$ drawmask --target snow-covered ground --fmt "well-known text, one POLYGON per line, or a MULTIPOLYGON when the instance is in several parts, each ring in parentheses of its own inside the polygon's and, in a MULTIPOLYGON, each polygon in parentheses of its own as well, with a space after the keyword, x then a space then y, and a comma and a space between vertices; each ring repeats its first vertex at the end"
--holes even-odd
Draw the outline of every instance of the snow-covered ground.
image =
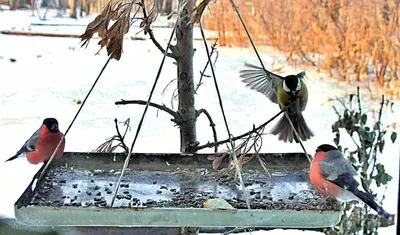
MULTIPOLYGON (((0 140, 2 151, 0 158, 0 188, 4 191, 0 195, 0 217, 14 217, 13 204, 40 166, 31 166, 25 159, 4 163, 6 159, 13 155, 39 126, 44 118, 52 116, 59 120, 61 130, 65 131, 79 107, 71 101, 76 98, 84 98, 107 59, 105 51, 95 55, 98 50, 97 41, 93 40, 87 49, 80 48, 79 39, 14 36, 0 35, 0 140)), ((128 132, 127 143, 131 143, 144 107, 135 105, 115 106, 114 102, 120 100, 147 99, 163 55, 158 50, 150 40, 140 41, 124 40, 124 53, 120 61, 111 61, 67 136, 66 151, 91 151, 109 137, 115 134, 114 117, 121 121, 131 118, 132 131, 128 132)), ((216 70, 217 77, 229 126, 233 135, 238 135, 266 121, 278 112, 279 108, 262 95, 246 88, 239 78, 239 71, 245 61, 258 63, 252 50, 240 48, 218 48, 219 54, 216 70)), ((316 136, 304 143, 308 152, 313 154, 317 145, 325 143, 333 144, 334 136, 331 132, 331 126, 337 118, 331 105, 341 106, 334 101, 336 96, 343 97, 346 93, 343 85, 328 80, 326 74, 317 72, 311 68, 295 68, 285 65, 285 56, 271 49, 267 49, 261 54, 267 68, 284 66, 283 75, 306 70, 308 78, 309 100, 304 116, 316 136)), ((150 108, 147 114, 134 150, 136 152, 179 152, 179 132, 166 113, 150 108)), ((393 145, 388 137, 385 151, 380 160, 386 167, 387 172, 393 177, 385 194, 384 208, 390 213, 396 213, 398 182, 399 144, 393 145)), ((205 77, 196 97, 196 109, 206 108, 212 116, 216 125, 219 139, 225 139, 227 135, 212 78, 205 77)), ((177 84, 168 87, 165 95, 161 95, 165 86, 176 77, 176 68, 171 59, 167 59, 152 100, 171 107, 171 96, 177 84)), ((0 29, 28 27, 33 19, 29 17, 30 12, 5 12, 0 12, 0 29)), ((302 152, 300 145, 280 142, 275 136, 265 135, 264 140, 263 152, 302 152)), ((197 124, 198 139, 202 144, 212 140, 212 133, 206 118, 200 115, 197 124)), ((203 44, 197 40, 195 58, 195 76, 196 82, 207 60, 203 44)), ((397 99, 393 114, 388 107, 384 109, 383 123, 388 124, 395 122, 399 123, 399 103, 397 99)), ((363 103, 364 110, 378 109, 380 98, 370 98, 363 89, 366 99, 363 103)), ((164 47, 169 36, 165 34, 166 28, 155 28, 154 32, 164 47)), ((381 230, 383 234, 395 234, 395 225, 381 230)), ((343 136, 342 145, 353 147, 352 142, 343 136)), ((78 20, 79 25, 88 24, 88 19, 78 20)), ((70 22, 70 19, 56 19, 61 22, 70 22)), ((254 232, 251 234, 266 234, 272 231, 266 232, 254 232)), ((85 27, 81 25, 79 30, 84 31, 85 27)), ((212 148, 202 152, 213 152, 212 148)), ((138 27, 131 30, 136 34, 138 27)), ((379 189, 380 197, 384 189, 379 189)), ((356 92, 355 86, 350 90, 356 92)), ((276 233, 283 230, 272 230, 276 233)))

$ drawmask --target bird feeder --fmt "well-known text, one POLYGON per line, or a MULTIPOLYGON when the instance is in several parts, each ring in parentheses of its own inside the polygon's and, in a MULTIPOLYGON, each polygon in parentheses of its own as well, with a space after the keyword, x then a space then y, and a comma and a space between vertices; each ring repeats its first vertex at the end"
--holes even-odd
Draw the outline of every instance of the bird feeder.
MULTIPOLYGON (((309 164, 304 153, 274 153, 260 154, 260 158, 269 169, 270 177, 256 157, 242 166, 242 174, 251 209, 246 207, 246 201, 241 186, 235 178, 235 170, 228 171, 223 174, 213 168, 212 161, 208 160, 209 154, 143 154, 139 153, 132 155, 129 166, 125 173, 112 209, 110 206, 115 189, 125 158, 125 154, 105 153, 70 153, 64 153, 63 158, 53 161, 32 192, 29 187, 21 196, 15 206, 16 220, 21 224, 36 226, 91 226, 132 227, 261 227, 288 228, 320 228, 332 226, 340 221, 340 212, 337 204, 328 202, 317 195, 309 182, 309 164)), ((230 161, 223 161, 220 167, 230 168, 230 161)))

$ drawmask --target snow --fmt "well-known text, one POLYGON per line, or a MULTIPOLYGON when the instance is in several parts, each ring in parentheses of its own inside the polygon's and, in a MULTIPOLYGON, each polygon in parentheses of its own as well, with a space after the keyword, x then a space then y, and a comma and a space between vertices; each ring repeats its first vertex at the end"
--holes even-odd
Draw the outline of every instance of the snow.
MULTIPOLYGON (((14 217, 13 204, 22 192, 40 166, 33 166, 23 159, 5 163, 3 162, 13 155, 39 126, 44 118, 52 116, 58 119, 61 130, 65 131, 79 107, 71 101, 76 98, 83 100, 98 74, 107 59, 105 51, 96 56, 98 50, 97 41, 93 40, 87 49, 79 47, 79 39, 17 36, 8 36, 0 34, 0 128, 2 148, 0 159, 0 188, 8 192, 0 194, 0 217, 14 217), (14 64, 9 58, 15 59, 14 64)), ((124 40, 124 52, 120 61, 111 61, 67 136, 66 151, 91 151, 109 137, 115 134, 113 118, 123 121, 130 117, 132 129, 127 136, 127 143, 131 143, 144 107, 136 105, 115 106, 114 102, 120 100, 147 99, 163 55, 158 50, 150 40, 138 41, 124 40)), ((238 72, 245 61, 257 63, 256 57, 251 49, 239 48, 218 48, 219 55, 216 67, 216 74, 230 130, 233 135, 238 135, 249 130, 253 124, 257 126, 265 122, 279 111, 278 106, 272 103, 263 95, 246 88, 239 78, 238 72)), ((284 64, 282 75, 299 72, 305 70, 308 77, 309 100, 304 116, 316 136, 304 143, 307 152, 313 154, 317 146, 324 143, 333 144, 334 136, 331 132, 331 126, 337 118, 331 105, 341 108, 335 97, 343 97, 346 93, 344 84, 327 79, 327 74, 317 72, 312 68, 295 68, 285 65, 285 56, 272 49, 266 49, 261 55, 267 68, 284 64)), ((149 108, 138 140, 134 148, 134 152, 179 152, 179 130, 170 122, 171 117, 166 113, 149 108)), ((389 213, 396 213, 398 182, 399 143, 392 145, 389 136, 386 142, 385 150, 380 160, 393 179, 388 185, 383 206, 389 213)), ((227 138, 226 131, 212 78, 205 77, 196 97, 196 109, 206 108, 213 117, 220 140, 227 138)), ((176 86, 175 82, 162 96, 163 89, 176 76, 176 68, 171 59, 167 59, 153 97, 152 102, 163 104, 171 107, 171 96, 176 86)), ((15 12, 3 11, 0 15, 0 30, 9 29, 23 29, 40 30, 38 26, 29 26, 38 19, 30 17, 30 11, 19 11, 15 12)), ((282 143, 275 136, 265 135, 262 152, 302 152, 301 145, 282 143)), ((207 60, 202 41, 195 41, 195 81, 197 82, 207 60)), ((92 17, 76 20, 62 18, 58 19, 52 18, 50 13, 48 23, 77 24, 73 28, 73 33, 81 34, 92 17)), ((207 118, 200 116, 197 123, 198 140, 202 143, 212 140, 212 133, 207 118)), ((393 114, 388 107, 384 108, 383 124, 399 123, 399 103, 396 99, 393 114)), ((362 88, 364 110, 378 109, 380 97, 370 99, 366 90, 362 88)), ((154 33, 162 45, 166 46, 169 29, 163 28, 155 28, 154 33)), ((291 230, 254 231, 252 234, 292 234, 291 230)), ((395 234, 395 226, 381 229, 387 234, 395 234)), ((293 230, 293 234, 318 234, 317 232, 293 230)), ((344 145, 355 147, 350 139, 342 136, 344 145)), ((381 197, 384 190, 372 187, 381 197)), ((67 33, 69 26, 56 29, 67 33)), ((134 35, 140 29, 132 28, 130 33, 134 35)), ((356 92, 355 84, 349 90, 356 92)), ((201 152, 213 152, 211 148, 201 152)), ((174 110, 178 106, 174 101, 174 110)), ((206 73, 211 75, 209 68, 206 73)), ((199 30, 195 29, 197 35, 199 30)))

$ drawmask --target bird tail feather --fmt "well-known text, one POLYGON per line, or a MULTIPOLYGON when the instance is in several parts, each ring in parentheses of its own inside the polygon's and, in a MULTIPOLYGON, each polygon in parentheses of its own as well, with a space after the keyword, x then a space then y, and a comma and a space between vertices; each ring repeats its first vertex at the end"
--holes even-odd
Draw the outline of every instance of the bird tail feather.
MULTIPOLYGON (((291 125, 285 115, 284 114, 275 126, 271 131, 272 134, 277 135, 278 135, 279 140, 283 140, 284 142, 288 142, 292 143, 294 139, 297 143, 299 141, 298 140, 294 133, 293 129, 292 129, 291 125)), ((306 122, 302 114, 300 113, 301 114, 288 115, 293 125, 301 140, 305 141, 309 139, 314 135, 313 133, 306 123, 306 122)))
POLYGON ((353 193, 365 203, 379 214, 382 216, 383 216, 388 219, 390 218, 390 214, 384 210, 381 206, 376 203, 372 195, 369 194, 365 192, 358 190, 354 190, 354 192, 353 193))
POLYGON ((13 156, 7 160, 6 161, 6 162, 11 161, 19 157, 20 154, 18 152, 17 154, 13 156))

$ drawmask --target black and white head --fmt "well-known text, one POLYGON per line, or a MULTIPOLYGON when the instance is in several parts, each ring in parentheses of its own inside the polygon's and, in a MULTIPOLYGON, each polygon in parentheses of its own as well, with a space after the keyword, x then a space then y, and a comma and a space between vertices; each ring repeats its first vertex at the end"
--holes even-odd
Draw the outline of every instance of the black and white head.
POLYGON ((301 78, 295 75, 290 75, 285 77, 283 83, 282 82, 283 89, 286 93, 293 94, 293 96, 296 96, 301 89, 302 87, 301 78))
POLYGON ((55 132, 59 131, 58 125, 58 121, 54 118, 48 118, 44 119, 43 123, 51 133, 57 133, 55 132))

